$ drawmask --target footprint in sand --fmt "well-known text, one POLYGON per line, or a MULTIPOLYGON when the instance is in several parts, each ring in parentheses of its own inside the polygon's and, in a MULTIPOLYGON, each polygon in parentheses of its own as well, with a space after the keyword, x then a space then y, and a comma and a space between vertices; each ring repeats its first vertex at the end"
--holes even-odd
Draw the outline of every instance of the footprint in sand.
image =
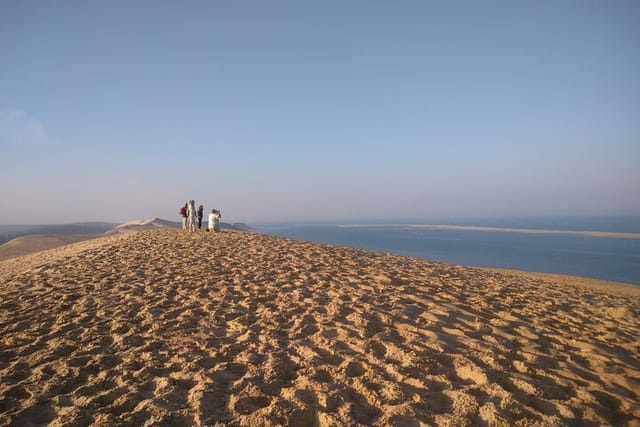
POLYGON ((346 373, 347 377, 358 377, 363 375, 364 373, 364 369, 361 363, 357 362, 349 362, 346 367, 346 373))
POLYGON ((250 396, 248 397, 244 397, 240 399, 235 403, 234 408, 235 411, 241 414, 246 415, 250 414, 262 408, 264 408, 270 405, 271 401, 268 397, 260 396, 250 396))

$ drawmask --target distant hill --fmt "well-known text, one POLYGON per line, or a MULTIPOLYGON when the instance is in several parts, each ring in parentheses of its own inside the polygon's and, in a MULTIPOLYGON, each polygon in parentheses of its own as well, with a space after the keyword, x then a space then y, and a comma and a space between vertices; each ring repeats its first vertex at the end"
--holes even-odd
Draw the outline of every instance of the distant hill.
POLYGON ((221 223, 223 228, 227 227, 228 228, 240 231, 253 231, 253 228, 248 225, 244 223, 232 223, 234 224, 221 223))
POLYGON ((126 222, 116 226, 106 232, 108 233, 133 232, 142 231, 163 228, 180 228, 181 224, 176 222, 165 220, 158 218, 152 218, 145 220, 137 220, 126 222))

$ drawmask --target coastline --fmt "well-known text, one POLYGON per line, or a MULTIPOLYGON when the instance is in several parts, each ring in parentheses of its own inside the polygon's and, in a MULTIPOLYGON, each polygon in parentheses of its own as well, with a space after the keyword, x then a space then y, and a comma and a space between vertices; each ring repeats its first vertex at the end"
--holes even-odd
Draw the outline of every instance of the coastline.
MULTIPOLYGON (((0 246, 0 262, 33 254, 67 246, 72 247, 74 243, 78 243, 106 238, 115 234, 83 234, 57 235, 33 235, 21 236, 0 246)), ((483 266, 467 266, 459 264, 436 261, 456 267, 469 268, 529 277, 534 278, 549 279, 570 284, 582 284, 582 286, 602 287, 613 286, 620 286, 640 289, 640 285, 632 283, 601 279, 591 277, 572 274, 555 273, 483 266)), ((226 233, 252 233, 263 234, 259 231, 249 231, 226 229, 226 233)), ((359 224, 361 225, 339 226, 350 228, 371 227, 371 225, 359 224)), ((465 230, 477 227, 462 227, 454 229, 466 229, 463 231, 477 231, 475 230, 465 230)), ((301 242, 314 243, 305 239, 292 238, 301 242)), ((385 254, 389 252, 371 250, 385 254)), ((395 254, 393 255, 411 257, 413 256, 395 254)), ((143 230, 129 231, 138 233, 143 230)), ((512 229, 504 228, 505 232, 512 229)), ((348 245, 344 248, 353 248, 348 245)), ((479 227, 485 229, 490 227, 479 227)), ((425 261, 433 261, 428 259, 425 261)))
POLYGON ((576 276, 636 285, 640 285, 639 257, 640 240, 628 238, 608 238, 568 235, 559 230, 551 234, 536 234, 501 232, 492 232, 493 228, 485 228, 481 231, 464 230, 418 229, 399 224, 378 224, 374 226, 362 224, 356 226, 324 225, 306 225, 263 229, 266 233, 310 241, 336 244, 398 254, 406 256, 415 256, 423 259, 473 267, 505 269, 576 276))
POLYGON ((640 285, 629 283, 598 279, 588 277, 564 274, 525 271, 521 270, 482 267, 468 267, 471 268, 477 268, 480 270, 502 274, 509 276, 521 277, 529 279, 540 280, 557 284, 583 288, 597 290, 617 289, 615 291, 630 293, 628 294, 640 297, 640 285))
POLYGON ((589 231, 575 230, 534 229, 528 228, 489 227, 477 226, 444 225, 430 224, 339 224, 338 227, 345 228, 378 228, 393 227, 411 229, 438 230, 461 231, 495 232, 510 233, 532 234, 551 235, 572 235, 590 237, 626 239, 640 239, 640 233, 622 232, 589 231))

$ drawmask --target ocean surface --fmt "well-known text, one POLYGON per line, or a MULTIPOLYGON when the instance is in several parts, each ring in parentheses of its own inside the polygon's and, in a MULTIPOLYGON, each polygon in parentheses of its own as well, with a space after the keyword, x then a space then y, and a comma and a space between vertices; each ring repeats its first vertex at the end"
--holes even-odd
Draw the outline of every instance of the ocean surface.
MULTIPOLYGON (((514 269, 526 271, 566 274, 640 285, 640 239, 629 239, 563 234, 532 234, 515 232, 433 229, 414 229, 401 224, 383 224, 350 226, 356 222, 339 224, 290 224, 264 225, 255 228, 261 233, 316 242, 333 244, 421 258, 435 261, 468 266, 514 269)), ((518 220, 451 221, 447 222, 424 221, 411 223, 456 225, 551 230, 565 230, 640 233, 640 220, 633 218, 615 220, 596 219, 550 219, 530 221, 518 220)))

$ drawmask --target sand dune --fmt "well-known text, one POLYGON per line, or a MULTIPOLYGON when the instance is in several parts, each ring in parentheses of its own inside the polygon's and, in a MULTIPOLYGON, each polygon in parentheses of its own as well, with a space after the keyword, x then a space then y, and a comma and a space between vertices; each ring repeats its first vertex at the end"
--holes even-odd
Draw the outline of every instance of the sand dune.
POLYGON ((31 234, 16 238, 0 245, 0 260, 3 260, 53 248, 66 245, 73 243, 100 237, 102 235, 94 234, 52 234, 48 235, 36 234, 31 234))
POLYGON ((290 425, 294 426, 375 425, 417 426, 422 425, 640 425, 640 287, 604 285, 593 287, 577 286, 569 279, 473 269, 384 254, 246 233, 190 233, 168 229, 110 236, 0 262, 0 425, 290 425))
POLYGON ((150 219, 129 221, 121 224, 115 227, 107 233, 134 232, 152 230, 162 228, 181 228, 181 224, 177 222, 174 222, 157 218, 152 218, 150 219))

